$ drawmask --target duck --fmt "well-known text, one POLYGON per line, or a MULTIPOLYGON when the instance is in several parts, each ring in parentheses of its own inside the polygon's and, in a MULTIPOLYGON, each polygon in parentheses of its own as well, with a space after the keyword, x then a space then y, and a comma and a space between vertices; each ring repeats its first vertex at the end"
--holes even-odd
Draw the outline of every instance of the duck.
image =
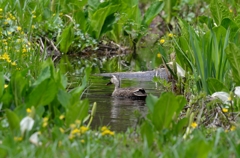
POLYGON ((109 83, 106 84, 109 85, 114 84, 115 86, 115 88, 112 94, 112 97, 120 97, 124 98, 139 99, 144 99, 148 96, 147 95, 146 91, 142 88, 136 88, 132 87, 126 88, 120 88, 120 82, 118 78, 114 75, 112 75, 112 78, 111 78, 109 83))

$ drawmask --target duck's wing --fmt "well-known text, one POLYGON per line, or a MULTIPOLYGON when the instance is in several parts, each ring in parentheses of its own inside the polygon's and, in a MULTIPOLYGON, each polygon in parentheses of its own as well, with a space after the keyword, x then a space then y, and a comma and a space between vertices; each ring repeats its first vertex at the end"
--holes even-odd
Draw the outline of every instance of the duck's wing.
POLYGON ((146 91, 142 88, 136 88, 135 90, 134 88, 133 94, 136 96, 147 96, 146 91))

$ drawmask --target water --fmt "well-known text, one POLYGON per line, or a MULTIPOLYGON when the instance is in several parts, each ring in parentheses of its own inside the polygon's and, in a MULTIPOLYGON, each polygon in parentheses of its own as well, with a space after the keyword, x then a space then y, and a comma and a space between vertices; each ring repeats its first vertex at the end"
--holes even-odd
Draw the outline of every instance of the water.
MULTIPOLYGON (((90 103, 97 102, 97 108, 96 115, 93 120, 92 124, 92 128, 95 129, 101 126, 106 125, 111 127, 111 130, 120 132, 121 131, 125 131, 129 127, 135 127, 137 119, 135 115, 135 111, 139 111, 141 115, 145 115, 147 113, 147 109, 146 104, 144 100, 135 100, 111 97, 111 93, 112 93, 114 89, 114 85, 106 86, 110 79, 110 78, 106 77, 96 76, 92 76, 90 80, 90 86, 83 96, 84 98, 88 98, 90 103)), ((150 93, 158 96, 158 92, 155 88, 155 84, 151 81, 143 81, 127 79, 121 79, 121 87, 140 87, 145 89, 148 94, 150 93)))

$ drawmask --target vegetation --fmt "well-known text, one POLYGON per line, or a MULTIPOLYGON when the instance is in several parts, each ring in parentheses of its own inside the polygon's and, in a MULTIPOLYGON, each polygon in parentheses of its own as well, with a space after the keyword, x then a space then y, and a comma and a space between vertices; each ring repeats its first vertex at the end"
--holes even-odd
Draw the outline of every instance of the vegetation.
POLYGON ((113 0, 100 1, 96 0, 0 0, 0 63, 0 157, 7 157, 78 157, 141 157, 240 157, 239 101, 240 71, 240 37, 240 10, 238 1, 229 1, 167 0, 163 1, 113 0), (146 70, 158 67, 162 65, 168 68, 174 78, 168 83, 158 78, 154 78, 153 82, 159 82, 164 88, 160 97, 149 94, 146 100, 148 114, 145 118, 138 117, 139 123, 136 129, 130 128, 125 132, 113 132, 110 127, 103 126, 93 131, 90 126, 96 111, 97 103, 89 104, 88 100, 81 97, 88 84, 90 74, 108 71, 146 70), (78 82, 73 83, 69 75, 73 70, 73 66, 65 55, 77 55, 80 78, 78 82), (116 56, 102 56, 106 52, 114 51, 116 56), (156 36, 156 28, 160 28, 163 32, 156 36), (172 62, 172 67, 169 66, 168 62, 172 62))

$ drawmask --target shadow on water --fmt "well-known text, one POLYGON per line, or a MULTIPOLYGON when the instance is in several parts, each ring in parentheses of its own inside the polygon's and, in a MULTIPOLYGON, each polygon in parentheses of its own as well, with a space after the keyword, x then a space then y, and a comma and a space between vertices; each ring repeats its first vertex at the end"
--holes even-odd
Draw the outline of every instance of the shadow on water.
MULTIPOLYGON (((92 128, 95 129, 101 126, 105 125, 110 126, 112 130, 117 131, 125 131, 129 127, 135 127, 137 119, 134 114, 137 109, 142 115, 146 115, 147 109, 146 104, 144 100, 134 100, 123 98, 116 98, 110 96, 115 86, 106 86, 110 79, 109 77, 92 76, 90 80, 90 86, 83 96, 84 98, 88 98, 90 103, 97 102, 97 108, 96 115, 93 120, 92 124, 92 128)), ((141 87, 145 89, 148 94, 150 93, 158 96, 158 91, 155 90, 155 84, 151 81, 128 80, 121 80, 121 87, 141 87)))

